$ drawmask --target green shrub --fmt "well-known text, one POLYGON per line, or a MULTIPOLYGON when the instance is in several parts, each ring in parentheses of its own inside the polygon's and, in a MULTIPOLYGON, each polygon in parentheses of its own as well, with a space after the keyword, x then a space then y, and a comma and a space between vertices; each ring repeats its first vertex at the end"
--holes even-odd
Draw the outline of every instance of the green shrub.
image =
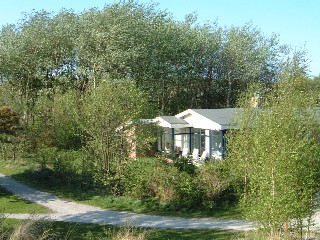
POLYGON ((124 194, 137 199, 152 198, 157 198, 160 202, 168 204, 168 206, 178 210, 183 209, 192 210, 202 208, 212 209, 223 202, 229 200, 231 189, 229 182, 226 177, 226 171, 221 163, 209 163, 194 169, 194 165, 189 163, 189 159, 182 158, 173 164, 169 164, 156 158, 144 158, 129 162, 127 167, 122 177, 121 181, 124 188, 124 194))
POLYGON ((176 197, 175 187, 177 183, 177 179, 179 175, 178 171, 173 167, 170 165, 161 165, 163 166, 158 166, 153 169, 152 170, 150 174, 149 183, 150 191, 153 195, 151 196, 157 197, 160 201, 161 202, 169 202, 177 198, 176 197))
POLYGON ((190 210, 201 209, 208 209, 208 210, 223 206, 232 204, 236 201, 235 192, 230 183, 224 161, 213 163, 207 163, 199 167, 197 167, 193 170, 186 159, 182 159, 176 164, 174 164, 180 171, 175 183, 175 190, 176 198, 173 202, 174 209, 186 209, 190 210))
POLYGON ((52 144, 57 147, 61 149, 74 149, 76 150, 81 148, 81 139, 79 127, 77 123, 73 120, 68 120, 70 121, 62 121, 58 124, 56 124, 53 128, 53 134, 52 132, 53 137, 52 144))
POLYGON ((150 196, 151 195, 148 191, 148 181, 151 170, 151 169, 155 167, 158 163, 153 159, 141 158, 143 159, 139 159, 129 162, 126 169, 123 174, 122 183, 124 187, 125 195, 139 199, 150 196))
POLYGON ((223 162, 217 162, 213 164, 212 163, 208 163, 199 168, 199 171, 197 177, 197 184, 199 188, 201 188, 203 194, 202 197, 203 205, 209 208, 213 208, 223 200, 225 200, 230 197, 231 197, 228 191, 232 189, 231 188, 227 177, 223 162))
POLYGON ((129 162, 123 176, 122 181, 125 191, 125 195, 139 199, 150 197, 155 197, 164 202, 172 200, 174 197, 174 187, 178 173, 178 171, 172 166, 155 158, 143 158, 133 161, 129 162))
POLYGON ((56 161, 58 154, 58 149, 55 147, 43 147, 45 148, 40 148, 37 152, 35 156, 35 162, 40 164, 41 168, 41 170, 43 170, 49 166, 47 165, 51 165, 56 161))
POLYGON ((81 175, 82 169, 83 155, 81 151, 78 151, 71 150, 67 151, 61 151, 57 152, 57 157, 56 157, 54 162, 53 163, 53 169, 59 178, 61 182, 66 183, 70 186, 71 181, 77 181, 80 175, 81 175))
POLYGON ((86 169, 88 165, 85 165, 86 160, 86 156, 83 151, 67 150, 59 150, 54 147, 47 147, 39 149, 37 153, 35 154, 34 161, 40 165, 40 171, 38 177, 48 181, 49 184, 68 185, 75 183, 79 186, 79 183, 87 185, 92 183, 91 170, 86 169))
POLYGON ((197 168, 193 163, 192 159, 185 157, 181 157, 174 160, 174 165, 179 171, 183 171, 191 175, 195 175, 196 173, 197 168))
POLYGON ((187 210, 195 209, 201 206, 203 193, 202 189, 198 186, 196 177, 188 175, 185 171, 181 172, 176 180, 175 190, 176 196, 175 200, 172 203, 175 209, 189 209, 187 210))

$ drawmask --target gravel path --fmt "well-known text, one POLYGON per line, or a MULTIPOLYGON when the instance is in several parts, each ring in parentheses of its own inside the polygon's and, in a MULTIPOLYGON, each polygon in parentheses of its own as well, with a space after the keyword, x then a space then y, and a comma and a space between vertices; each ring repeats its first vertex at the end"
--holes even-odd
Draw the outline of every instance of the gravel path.
MULTIPOLYGON (((107 224, 117 226, 127 226, 127 225, 140 227, 153 228, 189 229, 213 229, 236 230, 242 230, 246 231, 254 229, 253 225, 247 222, 239 220, 206 218, 190 218, 172 217, 149 215, 132 213, 107 210, 92 206, 73 202, 62 199, 52 194, 36 190, 24 184, 18 182, 0 173, 0 186, 28 201, 36 203, 46 207, 54 213, 46 214, 2 214, 1 217, 20 219, 26 219, 71 222, 97 224, 107 224)), ((317 230, 320 229, 320 210, 314 215, 313 220, 315 224, 312 228, 317 230)))
POLYGON ((127 225, 140 227, 155 228, 188 229, 213 229, 238 230, 243 230, 247 231, 255 228, 251 224, 244 221, 236 220, 205 218, 186 218, 174 217, 158 216, 106 210, 100 208, 73 202, 61 199, 54 195, 49 193, 39 191, 18 182, 0 173, 0 186, 28 201, 37 203, 46 207, 54 212, 51 214, 3 214, 3 217, 9 218, 43 220, 99 224, 108 224, 118 226, 123 226, 127 225))

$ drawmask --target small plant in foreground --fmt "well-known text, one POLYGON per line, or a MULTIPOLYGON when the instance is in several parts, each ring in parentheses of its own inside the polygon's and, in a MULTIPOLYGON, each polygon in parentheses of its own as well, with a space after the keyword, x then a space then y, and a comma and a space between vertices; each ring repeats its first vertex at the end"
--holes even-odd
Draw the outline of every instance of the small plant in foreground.
POLYGON ((32 240, 41 240, 50 239, 50 235, 49 231, 51 230, 42 230, 37 224, 37 222, 29 220, 22 222, 11 232, 9 239, 12 240, 32 240))
POLYGON ((121 229, 121 230, 117 232, 113 235, 112 240, 145 240, 146 238, 146 231, 141 231, 130 226, 126 226, 122 228, 121 229))

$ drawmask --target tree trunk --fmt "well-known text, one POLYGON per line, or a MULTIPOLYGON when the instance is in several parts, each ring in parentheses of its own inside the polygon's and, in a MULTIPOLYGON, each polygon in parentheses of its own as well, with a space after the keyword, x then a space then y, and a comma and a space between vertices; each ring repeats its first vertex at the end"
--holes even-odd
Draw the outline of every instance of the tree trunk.
POLYGON ((227 108, 231 107, 230 106, 231 97, 232 85, 232 80, 230 76, 231 72, 231 71, 232 70, 228 71, 228 84, 227 99, 227 108))

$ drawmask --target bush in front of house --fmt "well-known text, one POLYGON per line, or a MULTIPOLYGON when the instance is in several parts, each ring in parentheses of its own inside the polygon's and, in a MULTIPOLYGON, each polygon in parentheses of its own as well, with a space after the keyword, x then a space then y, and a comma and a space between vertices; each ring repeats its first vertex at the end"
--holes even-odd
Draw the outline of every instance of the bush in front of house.
POLYGON ((174 190, 175 180, 178 174, 178 170, 172 166, 158 159, 154 158, 143 158, 133 161, 129 162, 121 180, 124 188, 124 195, 132 197, 137 199, 141 199, 153 197, 157 198, 163 202, 170 201, 174 196, 174 190))
POLYGON ((190 172, 191 167, 187 167, 187 171, 181 171, 175 188, 176 192, 176 198, 174 202, 175 208, 180 209, 209 209, 207 210, 213 209, 221 205, 226 204, 232 203, 234 199, 233 189, 227 176, 225 167, 224 162, 217 162, 215 163, 207 163, 199 167, 195 167, 195 170, 190 172))
POLYGON ((203 194, 202 197, 202 205, 206 208, 214 208, 218 205, 231 203, 234 200, 235 196, 233 187, 230 183, 225 166, 224 161, 218 161, 214 163, 207 163, 200 167, 197 176, 197 184, 199 188, 201 188, 203 194))
POLYGON ((124 188, 124 195, 137 199, 156 198, 161 203, 167 204, 169 208, 177 210, 184 210, 213 208, 225 201, 226 197, 230 195, 230 184, 225 175, 225 171, 221 164, 216 164, 208 163, 198 168, 196 167, 186 159, 177 159, 173 164, 165 162, 155 158, 144 158, 129 162, 127 167, 123 175, 121 182, 124 188))
POLYGON ((33 159, 35 163, 39 164, 40 170, 35 175, 41 180, 45 182, 50 185, 69 186, 73 185, 78 187, 89 186, 93 187, 92 173, 91 166, 87 166, 91 163, 90 162, 83 151, 79 150, 60 150, 55 147, 43 147, 36 152, 33 159))
POLYGON ((181 157, 174 160, 173 164, 179 171, 183 171, 190 175, 193 175, 193 177, 196 173, 197 168, 193 163, 192 159, 187 157, 181 157))

